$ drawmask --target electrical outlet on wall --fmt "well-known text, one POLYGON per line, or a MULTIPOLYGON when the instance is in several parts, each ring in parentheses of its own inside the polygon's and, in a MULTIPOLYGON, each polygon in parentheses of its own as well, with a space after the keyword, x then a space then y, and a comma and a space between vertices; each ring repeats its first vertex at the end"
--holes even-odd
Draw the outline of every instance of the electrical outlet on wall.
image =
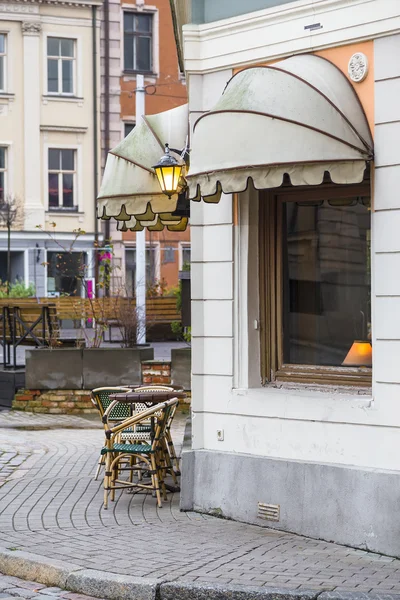
POLYGON ((217 429, 217 440, 219 441, 223 441, 224 439, 224 430, 222 429, 217 429))

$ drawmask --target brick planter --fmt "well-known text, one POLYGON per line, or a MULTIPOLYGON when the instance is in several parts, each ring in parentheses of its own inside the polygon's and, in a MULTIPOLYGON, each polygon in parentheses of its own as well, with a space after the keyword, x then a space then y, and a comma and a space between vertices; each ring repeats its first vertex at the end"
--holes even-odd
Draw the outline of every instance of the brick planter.
POLYGON ((12 406, 13 409, 37 413, 62 414, 98 414, 97 410, 91 402, 89 390, 21 390, 15 396, 12 406))

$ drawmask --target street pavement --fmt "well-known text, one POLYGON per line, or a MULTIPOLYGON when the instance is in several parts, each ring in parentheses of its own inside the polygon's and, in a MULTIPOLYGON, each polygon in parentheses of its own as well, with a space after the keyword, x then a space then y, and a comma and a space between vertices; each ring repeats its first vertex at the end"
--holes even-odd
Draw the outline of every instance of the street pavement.
MULTIPOLYGON (((361 593, 374 593, 387 600, 400 593, 400 560, 319 540, 191 512, 179 512, 179 494, 169 494, 169 501, 159 510, 153 497, 142 493, 119 492, 108 510, 103 509, 102 481, 93 478, 104 433, 97 422, 71 416, 0 413, 0 546, 11 551, 21 551, 103 572, 145 578, 160 582, 170 582, 268 587, 290 590, 332 591, 336 593, 353 592, 349 597, 362 598, 361 593)), ((182 441, 188 408, 185 413, 180 412, 174 424, 173 435, 178 447, 182 441)), ((18 597, 17 592, 8 592, 9 579, 2 577, 1 581, 0 598, 18 597)), ((43 598, 51 593, 40 590, 37 596, 28 596, 32 589, 25 586, 25 592, 18 591, 18 582, 10 582, 22 597, 43 598)), ((59 596, 59 590, 55 590, 54 596, 76 600, 84 597, 75 595, 59 596)))
POLYGON ((58 587, 48 587, 42 584, 35 582, 22 580, 16 577, 0 575, 0 600, 7 600, 57 600, 98 600, 93 597, 66 591, 58 587))

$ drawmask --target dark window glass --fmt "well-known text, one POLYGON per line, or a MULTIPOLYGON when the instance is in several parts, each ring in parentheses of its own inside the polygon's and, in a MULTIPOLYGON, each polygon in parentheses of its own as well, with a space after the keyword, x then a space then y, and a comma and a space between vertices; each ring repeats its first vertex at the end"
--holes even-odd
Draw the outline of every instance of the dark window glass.
POLYGON ((164 264, 169 263, 173 263, 175 260, 175 251, 174 247, 165 247, 164 250, 164 261, 163 259, 164 264))
POLYGON ((74 49, 74 41, 71 39, 62 39, 60 40, 61 50, 61 56, 66 57, 73 57, 74 55, 73 51, 74 49))
POLYGON ((124 40, 124 68, 127 70, 134 70, 134 40, 133 36, 125 35, 124 40))
POLYGON ((47 55, 50 56, 59 56, 60 54, 60 40, 57 38, 48 37, 47 40, 47 55))
POLYGON ((5 167, 5 149, 4 147, 0 147, 0 169, 4 169, 5 167))
POLYGON ((68 60, 62 60, 62 93, 73 93, 73 65, 72 61, 68 60))
POLYGON ((0 201, 1 203, 4 199, 5 194, 4 185, 4 172, 1 172, 0 170, 0 201))
POLYGON ((137 61, 136 70, 141 71, 151 71, 151 38, 148 37, 138 36, 136 40, 136 59, 137 61))
POLYGON ((186 247, 182 247, 182 265, 183 267, 189 265, 190 265, 191 255, 191 248, 188 246, 184 246, 186 247))
POLYGON ((152 15, 146 14, 124 13, 124 66, 125 70, 130 70, 148 72, 152 71, 152 15))
POLYGON ((61 166, 60 159, 60 150, 54 149, 49 149, 49 169, 52 170, 59 170, 61 166))
POLYGON ((49 203, 49 207, 59 207, 59 178, 58 174, 54 173, 49 173, 48 177, 49 203))
POLYGON ((341 366, 354 340, 368 340, 371 316, 370 297, 370 213, 368 202, 363 197, 346 200, 322 201, 318 203, 286 202, 282 205, 283 234, 282 239, 283 291, 283 351, 284 363, 329 366, 341 366))
POLYGON ((59 252, 49 251, 47 254, 47 267, 48 291, 62 293, 74 296, 81 296, 82 280, 85 274, 85 262, 86 254, 78 252, 59 252))
POLYGON ((63 177, 63 206, 66 207, 73 207, 73 175, 71 174, 65 174, 64 172, 63 177))
POLYGON ((134 29, 134 17, 135 17, 134 13, 124 13, 124 31, 127 32, 133 33, 134 29))
POLYGON ((151 33, 151 27, 152 23, 151 19, 152 19, 151 15, 147 15, 143 14, 141 15, 137 14, 135 19, 136 31, 140 32, 151 33))
POLYGON ((74 150, 68 149, 64 149, 62 150, 61 151, 61 169, 65 171, 65 170, 70 171, 74 170, 74 150))
POLYGON ((131 123, 125 123, 124 126, 124 137, 125 137, 135 128, 135 124, 131 123))
POLYGON ((48 91, 51 92, 57 92, 58 90, 58 60, 56 59, 48 59, 48 91))

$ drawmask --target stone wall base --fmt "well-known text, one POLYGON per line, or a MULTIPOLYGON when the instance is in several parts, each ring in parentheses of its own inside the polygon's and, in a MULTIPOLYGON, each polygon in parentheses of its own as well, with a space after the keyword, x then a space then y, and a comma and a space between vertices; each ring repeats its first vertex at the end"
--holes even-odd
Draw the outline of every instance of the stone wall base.
POLYGON ((90 397, 91 393, 90 390, 20 390, 15 396, 12 405, 12 409, 37 413, 60 414, 98 414, 97 410, 92 403, 90 397))
POLYGON ((181 509, 202 512, 290 532, 384 554, 400 558, 400 537, 398 524, 400 520, 400 477, 398 472, 358 467, 278 459, 225 452, 188 449, 190 440, 182 452, 181 509), (258 503, 269 504, 279 507, 279 521, 269 520, 260 517, 258 503))

